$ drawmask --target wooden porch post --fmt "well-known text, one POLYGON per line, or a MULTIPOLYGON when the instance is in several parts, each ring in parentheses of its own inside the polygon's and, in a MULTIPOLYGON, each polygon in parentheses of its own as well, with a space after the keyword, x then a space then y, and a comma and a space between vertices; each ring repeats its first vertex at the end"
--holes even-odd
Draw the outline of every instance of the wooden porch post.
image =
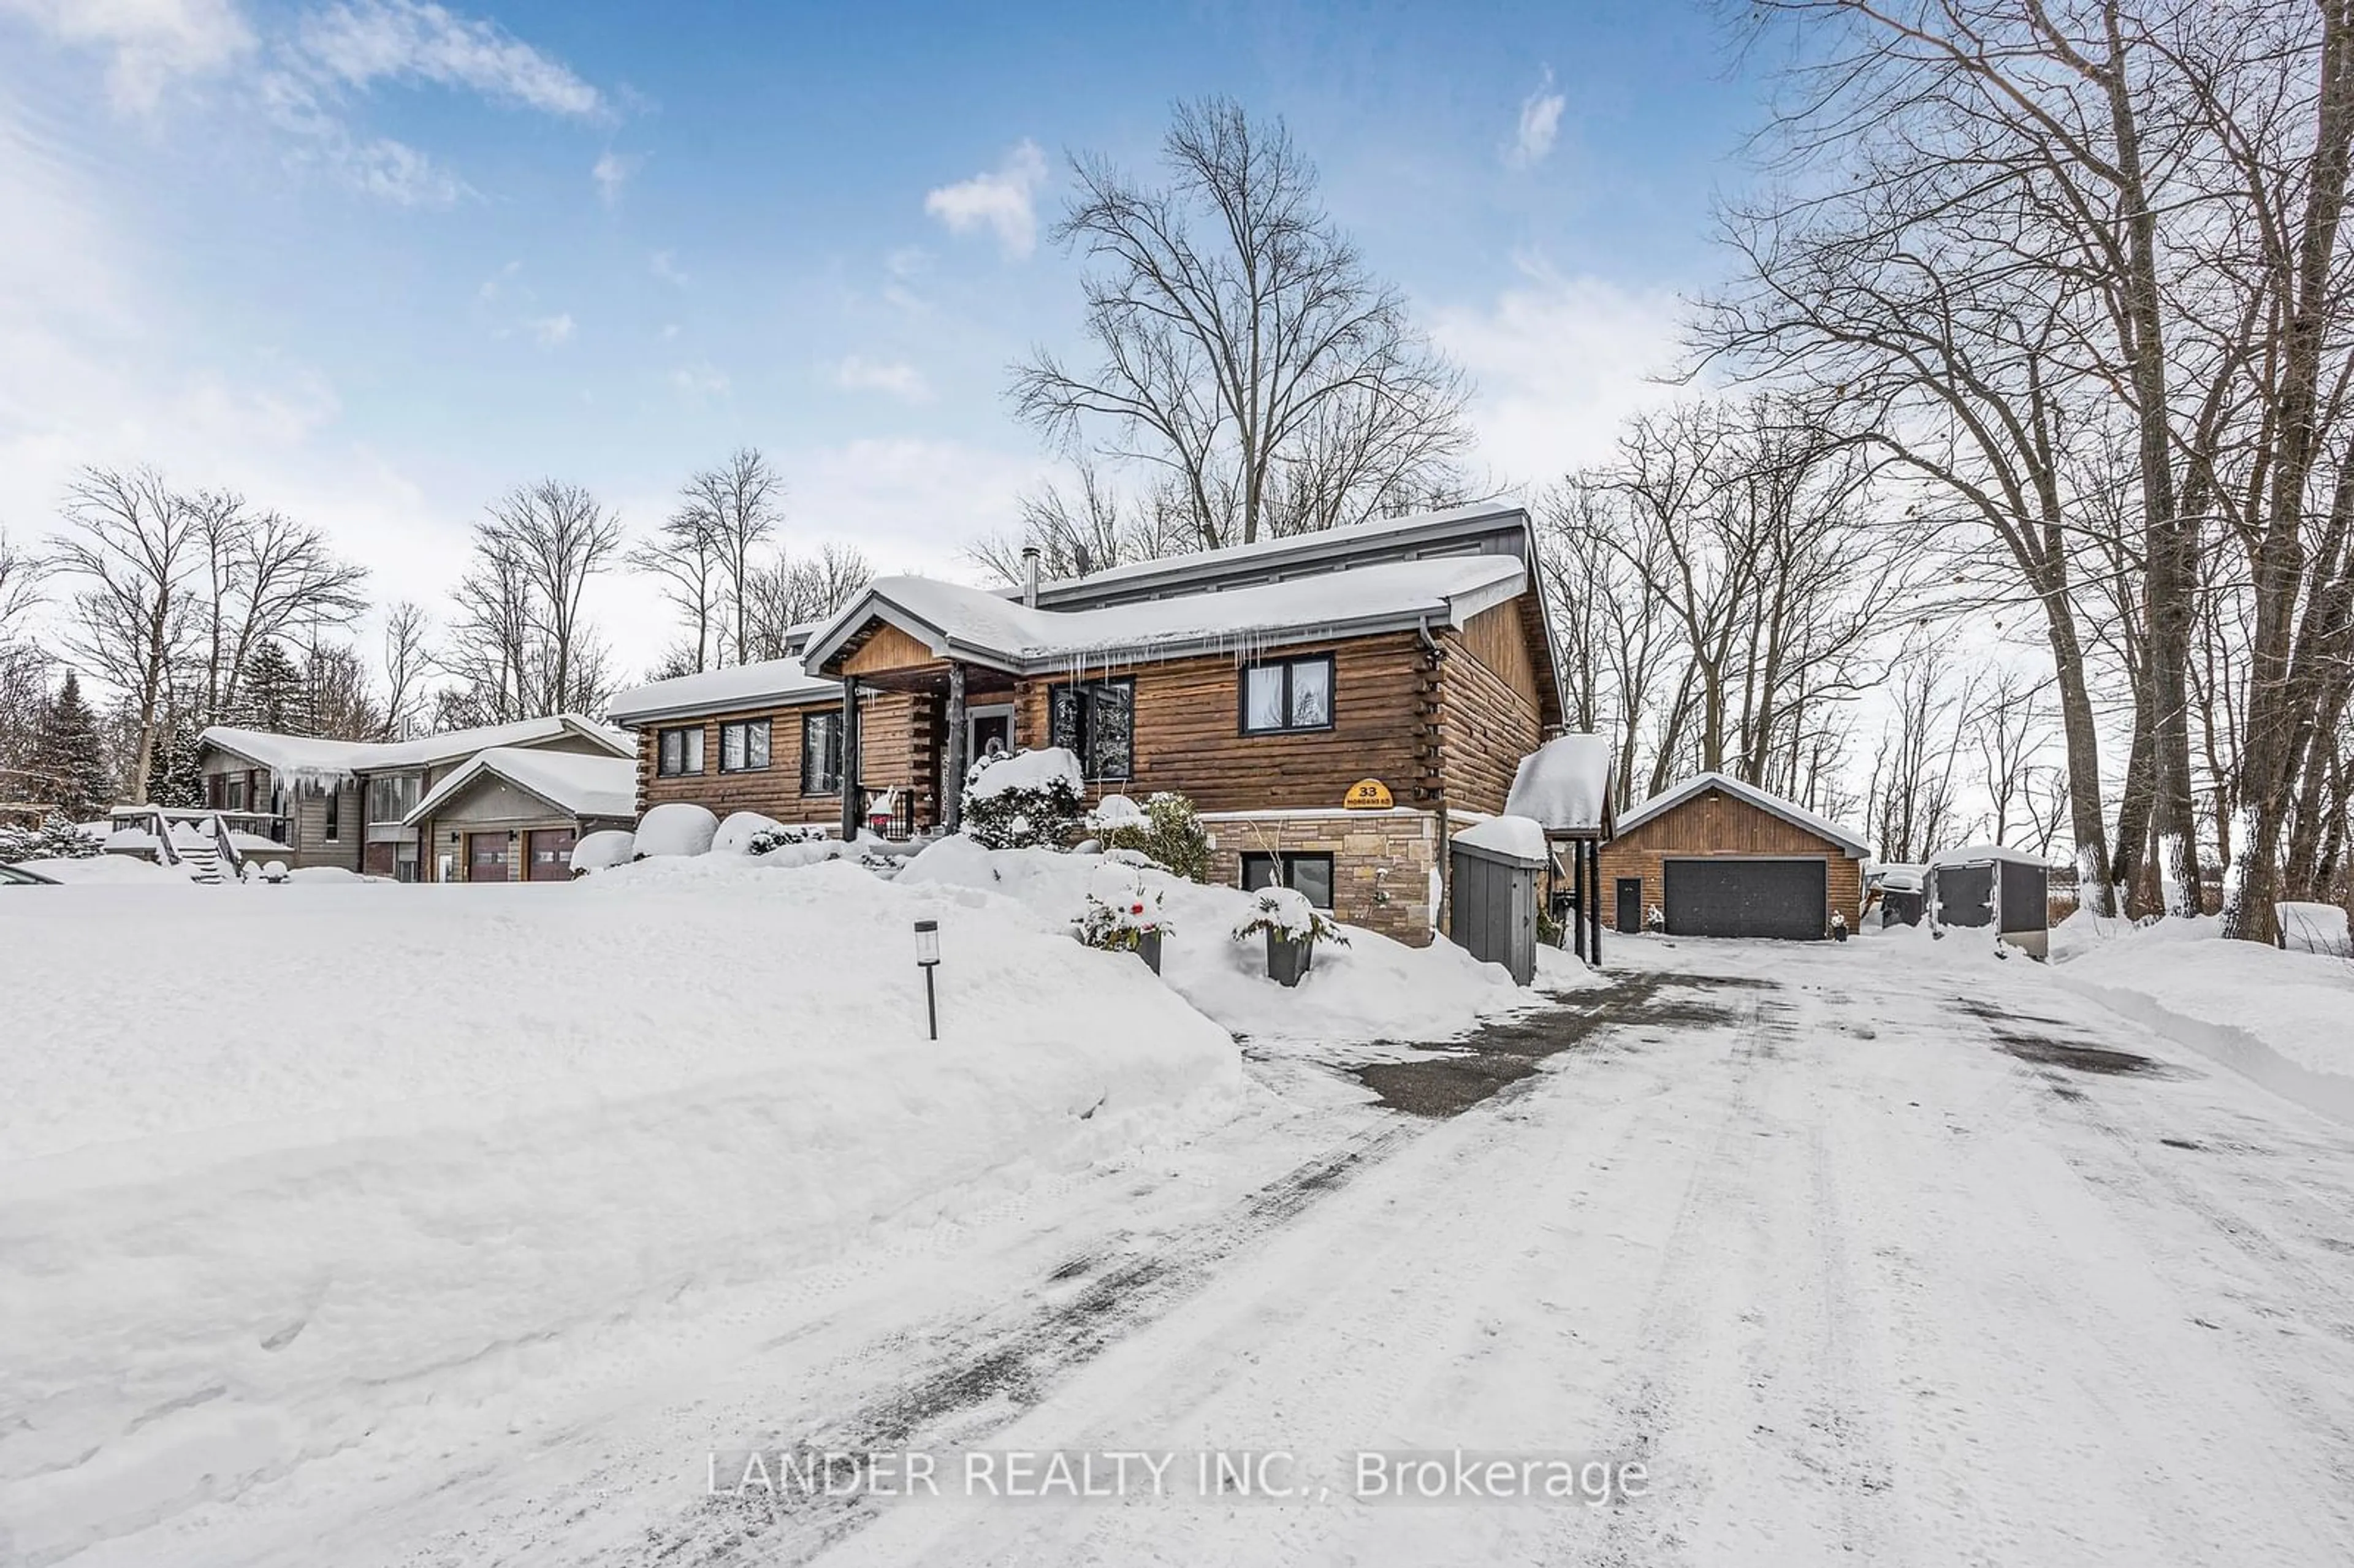
POLYGON ((942 827, 951 834, 961 830, 961 799, 967 768, 967 715, 966 667, 961 662, 950 661, 949 668, 949 690, 947 708, 946 776, 943 781, 942 827))
POLYGON ((855 676, 846 675, 843 678, 842 736, 843 756, 841 790, 842 811, 841 836, 845 843, 854 842, 863 827, 863 805, 859 762, 860 748, 858 697, 855 676))
POLYGON ((1585 847, 1591 864, 1590 880, 1595 886, 1596 894, 1591 917, 1592 926, 1589 950, 1585 956, 1589 963, 1598 967, 1601 961, 1603 923, 1600 900, 1601 871, 1599 857, 1599 840, 1587 840, 1585 847))
POLYGON ((1583 841, 1572 840, 1573 901, 1571 935, 1574 951, 1582 959, 1586 955, 1586 938, 1585 924, 1589 895, 1587 869, 1583 841))

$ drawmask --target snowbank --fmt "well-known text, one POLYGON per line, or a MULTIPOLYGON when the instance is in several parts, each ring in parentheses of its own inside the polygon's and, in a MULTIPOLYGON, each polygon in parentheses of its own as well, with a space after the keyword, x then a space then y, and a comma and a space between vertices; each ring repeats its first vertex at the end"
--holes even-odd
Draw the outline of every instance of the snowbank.
POLYGON ((2312 1107, 2354 1120, 2354 965, 2343 959, 2221 938, 2216 917, 2167 918, 2140 927, 2080 912, 2054 927, 2054 978, 2312 1107))
POLYGON ((2284 947, 2289 950, 2341 958, 2354 958, 2354 941, 2350 941, 2349 914, 2344 908, 2327 904, 2285 901, 2274 906, 2284 947))
POLYGON ((711 851, 719 822, 715 814, 701 805, 684 802, 666 802, 649 809, 640 821, 634 833, 633 852, 636 856, 700 856, 711 851))
POLYGON ((838 1255, 884 1222, 920 1222, 1230 1112, 1242 1083, 1234 1044, 1127 955, 1093 951, 975 891, 895 885, 849 863, 780 874, 732 856, 622 865, 565 888, 422 885, 390 899, 374 888, 294 885, 246 898, 210 888, 59 888, 5 902, 0 935, 10 974, 0 1116, 0 1555, 44 1562, 341 1449, 403 1407, 511 1402, 519 1377, 557 1375, 576 1346, 635 1324, 651 1334, 708 1292, 838 1255), (918 917, 940 922, 940 1041, 928 1041, 910 928, 918 917))
MULTIPOLYGON (((1348 945, 1319 943, 1310 974, 1297 989, 1286 989, 1267 979, 1263 941, 1235 942, 1229 934, 1255 909, 1253 896, 1234 888, 1203 886, 1150 868, 1140 874, 1161 892, 1164 926, 1161 978, 1201 1012, 1258 1046, 1277 1043, 1332 1048, 1384 1041, 1430 1042, 1459 1035, 1487 1018, 1532 1002, 1500 965, 1481 964, 1444 938, 1416 949, 1365 929, 1347 928, 1348 945)), ((909 862, 896 884, 904 888, 952 887, 976 908, 1043 932, 1067 933, 1104 857, 1034 849, 991 851, 960 835, 940 840, 909 862)))
POLYGON ((630 862, 634 853, 634 833, 627 831, 605 830, 584 834, 576 843, 571 861, 574 873, 600 871, 630 862))
POLYGON ((189 878, 183 868, 160 864, 127 855, 106 853, 92 857, 37 859, 19 863, 24 868, 66 885, 90 885, 189 886, 189 878))

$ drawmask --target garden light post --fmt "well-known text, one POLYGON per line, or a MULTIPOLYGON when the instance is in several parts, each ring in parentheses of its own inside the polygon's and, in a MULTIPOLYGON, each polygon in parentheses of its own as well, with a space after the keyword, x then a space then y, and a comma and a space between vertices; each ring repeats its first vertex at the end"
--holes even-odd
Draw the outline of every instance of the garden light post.
POLYGON ((939 961, 938 922, 932 918, 914 922, 917 963, 924 972, 929 1039, 938 1040, 938 1022, 934 972, 939 961))

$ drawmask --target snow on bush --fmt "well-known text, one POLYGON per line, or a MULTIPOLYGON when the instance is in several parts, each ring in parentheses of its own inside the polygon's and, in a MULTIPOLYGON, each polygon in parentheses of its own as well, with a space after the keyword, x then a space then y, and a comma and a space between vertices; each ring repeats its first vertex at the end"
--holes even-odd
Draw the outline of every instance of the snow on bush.
POLYGON ((701 805, 684 802, 670 802, 653 806, 642 817, 633 838, 633 858, 640 859, 654 856, 698 856, 710 852, 719 824, 714 813, 701 805))
POLYGON ((1234 927, 1233 938, 1239 942, 1265 934, 1292 941, 1330 942, 1345 946, 1349 940, 1337 922, 1316 909, 1302 892, 1286 887, 1269 886, 1256 890, 1251 909, 1234 927))
POLYGON ((1209 839, 1190 799, 1181 793, 1163 791, 1152 794, 1142 808, 1126 794, 1107 795, 1087 817, 1084 824, 1103 852, 1140 853, 1172 874, 1197 883, 1207 879, 1209 839))
POLYGON ((603 830, 582 836, 576 843, 571 861, 571 870, 577 875, 600 871, 629 863, 634 854, 634 833, 620 830, 603 830))
POLYGON ((751 846, 754 837, 764 832, 781 832, 786 825, 759 812, 740 810, 731 814, 719 824, 713 836, 710 852, 716 853, 741 854, 756 853, 751 846))
POLYGON ((1092 948, 1134 951, 1144 934, 1166 930, 1165 895, 1157 882, 1130 862, 1108 858, 1092 873, 1084 906, 1072 924, 1080 940, 1092 948))
POLYGON ((787 847, 832 842, 832 835, 822 826, 807 824, 800 825, 779 825, 754 833, 748 843, 748 853, 755 856, 767 856, 787 847))
POLYGON ((981 758, 968 777, 963 806, 965 831, 986 848, 1000 849, 1039 847, 1060 849, 1068 846, 1077 831, 1082 815, 1084 780, 1077 757, 1066 747, 1047 747, 981 758))
POLYGON ((367 887, 300 885, 263 898, 111 889, 0 900, 0 949, 9 953, 8 1092, 0 1096, 1 1235, 0 1505, 9 1561, 52 1562, 113 1537, 121 1561, 172 1561, 184 1553, 124 1546, 124 1532, 273 1481, 313 1457, 442 1451, 447 1411, 515 1399, 525 1377, 563 1383, 577 1358, 628 1346, 655 1365, 718 1292, 841 1257, 886 1224, 895 1238, 1032 1181, 1193 1133, 1237 1105, 1242 1081, 1234 1043, 1142 968, 1071 941, 1066 900, 1051 931, 1005 900, 955 887, 893 885, 847 863, 779 874, 737 856, 653 859, 596 874, 563 899, 493 885, 390 897, 367 887), (930 1042, 908 933, 915 918, 939 920, 939 1041, 930 1042), (221 976, 254 973, 254 954, 270 954, 265 1007, 221 1005, 221 976), (534 980, 482 1005, 484 957, 534 980), (122 954, 140 954, 137 983, 122 983, 122 954))
POLYGON ((88 859, 103 853, 101 844, 82 827, 67 820, 61 813, 50 811, 37 829, 0 828, 0 863, 13 863, 34 860, 88 859))

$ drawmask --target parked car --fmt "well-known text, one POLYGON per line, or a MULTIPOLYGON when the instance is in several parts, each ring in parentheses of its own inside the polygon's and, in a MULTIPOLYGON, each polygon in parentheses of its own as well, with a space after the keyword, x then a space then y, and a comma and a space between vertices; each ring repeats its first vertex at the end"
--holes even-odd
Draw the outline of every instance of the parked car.
POLYGON ((0 886, 21 885, 58 885, 55 879, 16 865, 0 863, 0 886))

